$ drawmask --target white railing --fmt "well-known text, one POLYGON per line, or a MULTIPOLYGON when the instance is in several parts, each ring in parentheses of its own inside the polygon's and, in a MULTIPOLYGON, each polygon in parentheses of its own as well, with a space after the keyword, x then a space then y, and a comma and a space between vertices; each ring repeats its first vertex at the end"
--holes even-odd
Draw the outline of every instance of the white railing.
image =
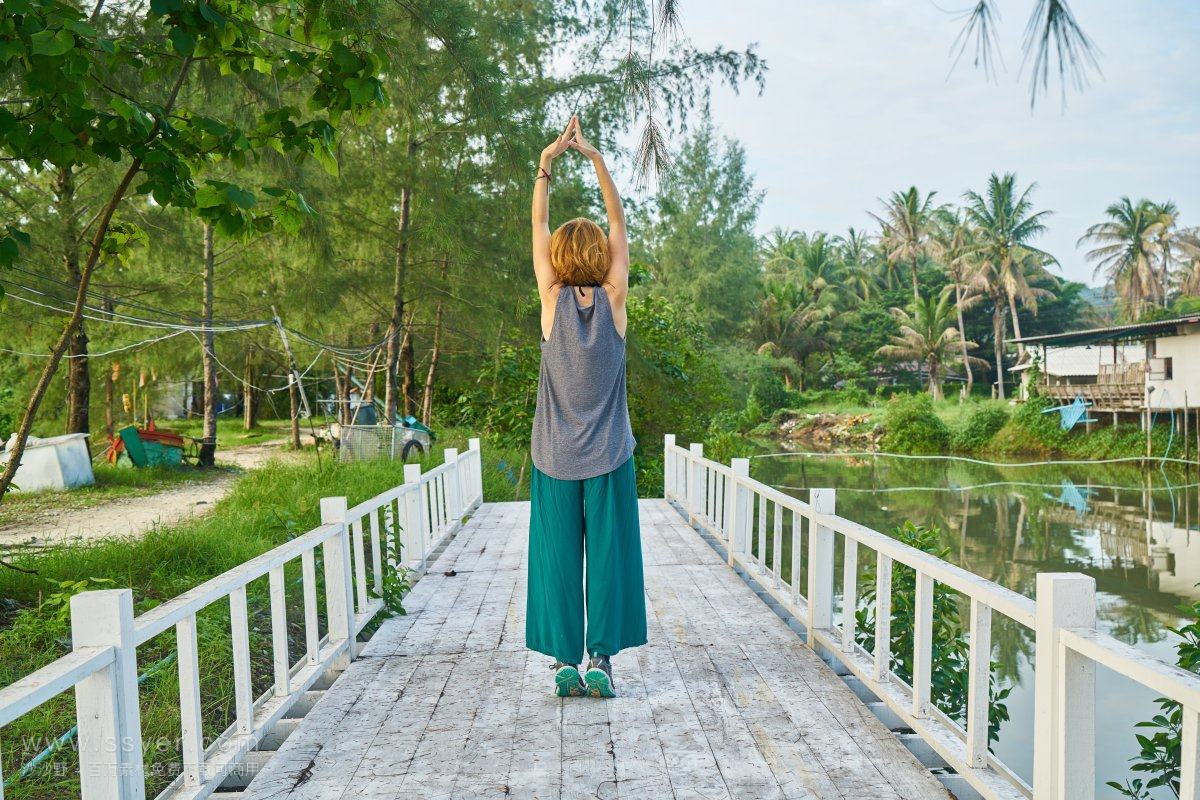
POLYGON ((207 798, 324 673, 343 670, 358 654, 358 636, 383 607, 384 571, 401 565, 420 575, 432 553, 460 526, 463 517, 482 503, 482 466, 479 439, 471 439, 468 451, 445 450, 445 463, 422 475, 419 464, 404 465, 404 483, 349 509, 343 496, 321 499, 322 525, 135 618, 131 590, 86 591, 71 598, 72 652, 0 691, 0 729, 65 691, 75 689, 82 800, 145 800, 145 782, 138 688, 137 647, 173 628, 176 634, 183 772, 157 797, 175 800, 207 798), (197 613, 228 597, 237 721, 206 744, 201 708, 197 613), (265 576, 269 582, 273 686, 256 698, 252 691, 247 585, 265 576), (305 652, 294 664, 289 655, 284 567, 300 559, 305 652), (316 550, 320 549, 324 582, 325 635, 320 635, 316 550))
POLYGON ((1035 601, 866 527, 835 515, 836 490, 814 488, 807 503, 749 477, 749 459, 733 459, 729 466, 704 458, 702 444, 680 447, 669 434, 664 443, 664 495, 725 546, 731 565, 739 566, 806 627, 808 644, 837 660, 875 694, 981 795, 987 799, 1090 800, 1095 797, 1095 665, 1100 664, 1183 706, 1181 799, 1200 800, 1200 676, 1137 650, 1096 629, 1095 579, 1078 573, 1044 573, 1037 576, 1035 601), (1033 763, 1032 787, 988 750, 988 726, 991 698, 991 628, 994 611, 1033 631, 1035 644, 1033 763), (968 697, 965 728, 933 705, 931 698, 934 588, 940 583, 964 595, 970 601, 968 697), (911 684, 891 672, 891 574, 895 563, 913 569, 916 579, 911 684), (860 547, 873 552, 876 564, 874 653, 855 643, 860 547), (840 592, 835 595, 835 551, 839 537, 844 556, 840 592), (790 549, 789 582, 785 584, 782 562, 785 540, 790 549), (835 620, 834 607, 840 596, 841 609, 835 620), (808 579, 802 587, 798 577, 806 571, 808 579))

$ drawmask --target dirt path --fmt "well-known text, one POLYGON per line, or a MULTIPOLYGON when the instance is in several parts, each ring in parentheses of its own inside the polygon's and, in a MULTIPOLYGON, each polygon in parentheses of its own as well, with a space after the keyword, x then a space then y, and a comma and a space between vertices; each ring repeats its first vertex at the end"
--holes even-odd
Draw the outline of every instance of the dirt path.
MULTIPOLYGON (((150 495, 112 499, 89 507, 60 510, 48 509, 36 512, 18 523, 0 526, 0 550, 23 547, 41 547, 74 541, 139 535, 159 525, 170 525, 207 512, 227 493, 238 476, 236 472, 225 471, 215 476, 172 487, 150 495)), ((232 448, 222 451, 217 462, 252 470, 273 458, 289 456, 282 448, 287 440, 281 440, 232 448)))

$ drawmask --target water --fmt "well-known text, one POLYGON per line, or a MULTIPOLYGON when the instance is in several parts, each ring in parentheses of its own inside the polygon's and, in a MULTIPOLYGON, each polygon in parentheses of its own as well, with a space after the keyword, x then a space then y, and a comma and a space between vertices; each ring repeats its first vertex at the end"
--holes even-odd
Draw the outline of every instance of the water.
MULTIPOLYGON (((1177 636, 1169 630, 1184 621, 1178 606, 1200 601, 1200 493, 1195 472, 1122 465, 1053 465, 1003 468, 964 462, 840 456, 822 457, 757 458, 752 463, 752 476, 805 499, 809 488, 836 487, 837 514, 885 533, 905 520, 937 528, 948 561, 1032 598, 1037 572, 1078 571, 1096 578, 1099 627, 1118 639, 1174 663, 1177 636)), ((994 680, 1012 688, 1007 703, 1012 718, 1002 726, 994 752, 1028 782, 1032 772, 1033 632, 994 614, 994 680)), ((1097 676, 1097 797, 1116 796, 1105 781, 1130 779, 1129 760, 1137 751, 1133 725, 1158 713, 1154 694, 1101 667, 1097 676)))

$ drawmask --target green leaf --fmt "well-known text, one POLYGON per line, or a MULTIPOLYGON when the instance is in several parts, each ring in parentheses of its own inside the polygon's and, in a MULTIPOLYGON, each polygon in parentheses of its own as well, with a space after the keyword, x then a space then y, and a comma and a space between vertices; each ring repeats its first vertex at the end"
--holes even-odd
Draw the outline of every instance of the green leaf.
POLYGON ((75 42, 74 37, 69 31, 60 29, 56 31, 48 29, 34 34, 30 37, 31 45, 31 54, 55 57, 60 56, 71 50, 75 42))
POLYGON ((170 30, 169 37, 175 51, 181 55, 186 56, 191 55, 194 51, 196 40, 194 36, 180 27, 175 27, 170 30))
POLYGON ((241 209, 247 209, 251 208, 257 203, 257 199, 254 193, 234 185, 228 185, 225 190, 225 194, 228 200, 241 209))
POLYGON ((226 199, 225 191, 221 188, 211 185, 207 185, 197 190, 195 194, 195 202, 198 209, 210 208, 224 206, 226 199))
POLYGON ((367 105, 374 101, 376 94, 376 79, 372 78, 349 78, 344 81, 344 86, 349 92, 353 103, 357 105, 367 105))
POLYGON ((201 15, 205 20, 219 28, 223 28, 226 23, 225 18, 210 5, 202 1, 199 5, 199 10, 201 15))
POLYGON ((183 10, 183 0, 151 0, 151 9, 154 14, 159 15, 165 15, 183 10))

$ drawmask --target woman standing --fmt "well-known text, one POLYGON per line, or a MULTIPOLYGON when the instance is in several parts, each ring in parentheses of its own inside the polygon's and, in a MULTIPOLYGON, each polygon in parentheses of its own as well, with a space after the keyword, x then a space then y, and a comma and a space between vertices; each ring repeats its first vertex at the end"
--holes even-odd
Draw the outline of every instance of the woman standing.
POLYGON ((542 152, 532 202, 533 263, 541 301, 541 370, 531 445, 533 465, 526 628, 526 646, 554 658, 557 695, 615 697, 610 657, 622 649, 646 643, 646 617, 632 435, 627 406, 625 358, 629 254, 624 214, 619 194, 600 153, 584 137, 574 116, 562 134, 542 152), (609 224, 608 236, 594 221, 578 218, 565 223, 551 234, 547 220, 553 160, 571 147, 591 159, 600 183, 609 224), (585 649, 591 661, 582 677, 578 669, 585 649))

